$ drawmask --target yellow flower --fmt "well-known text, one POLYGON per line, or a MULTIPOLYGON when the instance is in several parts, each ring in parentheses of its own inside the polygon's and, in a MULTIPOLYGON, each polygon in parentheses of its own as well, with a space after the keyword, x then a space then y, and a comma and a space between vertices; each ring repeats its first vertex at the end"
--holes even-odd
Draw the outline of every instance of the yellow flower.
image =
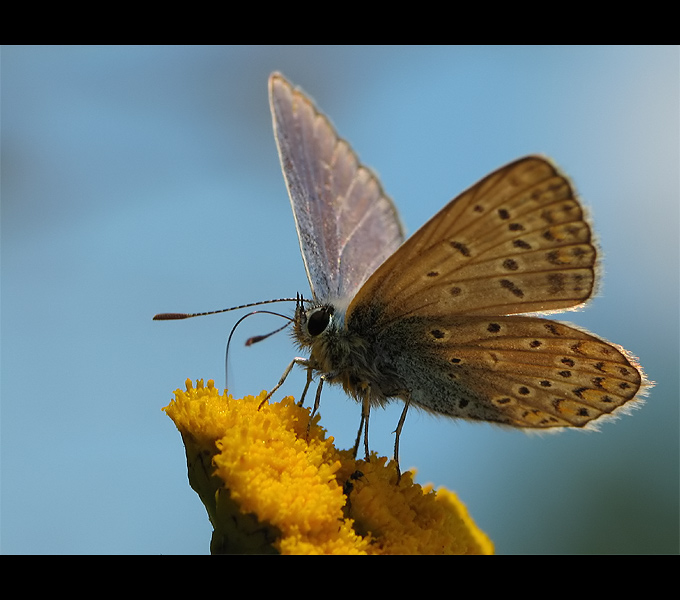
POLYGON ((182 436, 186 451, 190 484, 204 503, 214 529, 211 544, 211 553, 353 554, 493 554, 493 544, 469 517, 466 509, 453 493, 443 489, 436 491, 413 483, 412 473, 405 472, 397 486, 395 465, 373 454, 370 461, 353 460, 350 452, 336 449, 316 416, 309 425, 310 409, 297 406, 292 397, 262 405, 266 392, 241 399, 219 393, 211 379, 205 388, 201 379, 195 389, 187 379, 186 391, 176 390, 174 399, 163 409, 175 423, 182 436))

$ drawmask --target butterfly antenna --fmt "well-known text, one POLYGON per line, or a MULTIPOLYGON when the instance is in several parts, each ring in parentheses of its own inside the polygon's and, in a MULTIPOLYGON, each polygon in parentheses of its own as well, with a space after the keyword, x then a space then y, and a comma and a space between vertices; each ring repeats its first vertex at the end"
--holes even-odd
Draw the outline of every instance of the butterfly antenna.
POLYGON ((217 314, 251 307, 280 302, 304 302, 311 303, 311 300, 303 299, 299 295, 295 298, 285 298, 261 301, 223 309, 205 312, 195 313, 162 313, 156 314, 153 318, 153 320, 178 320, 202 316, 217 314))
MULTIPOLYGON (((264 340, 272 335, 281 331, 290 325, 295 319, 282 314, 265 310, 256 310, 258 311, 253 311, 241 317, 232 328, 228 338, 225 354, 225 383, 227 382, 228 376, 228 358, 229 350, 233 335, 237 327, 247 318, 256 314, 269 314, 280 317, 289 321, 281 327, 265 335, 256 336, 249 338, 246 342, 246 346, 250 346, 254 343, 264 340)), ((205 313, 209 315, 213 313, 205 313)))
MULTIPOLYGON (((302 295, 298 293, 295 298, 284 298, 261 301, 218 310, 196 313, 159 313, 154 316, 152 320, 179 320, 202 316, 217 314, 257 306, 281 302, 295 302, 297 307, 301 307, 304 303, 313 304, 313 300, 305 299, 302 295)), ((265 339, 274 334, 279 332, 292 323, 294 319, 282 314, 264 310, 258 310, 247 314, 241 317, 233 327, 229 335, 225 355, 225 384, 227 376, 228 355, 231 342, 234 333, 239 324, 246 318, 255 314, 263 313, 270 314, 286 319, 288 322, 283 326, 265 335, 253 336, 246 341, 246 345, 249 346, 265 339)))
MULTIPOLYGON (((267 334, 263 335, 254 336, 245 341, 245 345, 249 346, 255 343, 262 341, 275 334, 281 331, 290 325, 290 323, 286 323, 286 324, 267 334)), ((272 314, 278 314, 276 313, 269 313, 272 314)), ((261 312, 266 312, 265 310, 261 312)), ((283 316, 282 314, 278 316, 283 316)))

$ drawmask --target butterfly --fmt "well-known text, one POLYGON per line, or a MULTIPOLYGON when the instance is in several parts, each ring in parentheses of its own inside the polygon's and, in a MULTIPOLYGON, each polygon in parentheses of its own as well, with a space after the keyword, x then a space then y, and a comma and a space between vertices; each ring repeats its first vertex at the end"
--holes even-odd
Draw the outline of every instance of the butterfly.
MULTIPOLYGON (((313 411, 317 410, 324 382, 338 384, 363 407, 354 449, 356 456, 362 435, 368 460, 368 425, 371 408, 399 399, 405 403, 395 431, 394 455, 399 482, 399 442, 408 410, 413 407, 438 415, 534 430, 571 427, 594 428, 601 420, 640 405, 651 384, 636 361, 625 349, 572 325, 534 315, 578 308, 593 296, 598 276, 598 255, 591 226, 568 178, 547 157, 527 156, 498 169, 452 200, 406 241, 396 208, 374 173, 367 168, 310 99, 277 72, 269 78, 269 96, 275 137, 312 296, 310 301, 298 296, 293 322, 293 338, 308 357, 295 357, 267 398, 279 388, 296 363, 308 371, 302 401, 315 375, 320 376, 313 411)), ((156 320, 199 316, 172 313, 157 315, 156 320)))
POLYGON ((354 449, 356 453, 363 427, 367 456, 369 410, 398 398, 405 402, 395 436, 395 459, 398 465, 399 439, 410 406, 439 415, 531 429, 590 427, 606 416, 638 404, 648 385, 641 368, 625 349, 574 326, 521 313, 558 311, 577 307, 593 296, 597 281, 598 254, 588 220, 568 178, 547 158, 529 155, 496 170, 451 201, 406 241, 396 209, 375 175, 359 158, 312 101, 277 72, 268 81, 275 137, 312 295, 312 304, 297 303, 293 334, 300 348, 309 352, 309 358, 297 360, 311 373, 320 373, 322 382, 337 383, 362 405, 362 420, 354 449))

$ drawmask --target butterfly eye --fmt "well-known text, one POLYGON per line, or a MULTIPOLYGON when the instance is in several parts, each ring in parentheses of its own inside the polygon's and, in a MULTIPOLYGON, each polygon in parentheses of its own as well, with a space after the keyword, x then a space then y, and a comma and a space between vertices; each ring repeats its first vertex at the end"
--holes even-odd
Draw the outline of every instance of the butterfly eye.
POLYGON ((314 310, 307 320, 307 327, 308 333, 313 337, 320 335, 327 327, 334 312, 332 307, 326 306, 314 310))

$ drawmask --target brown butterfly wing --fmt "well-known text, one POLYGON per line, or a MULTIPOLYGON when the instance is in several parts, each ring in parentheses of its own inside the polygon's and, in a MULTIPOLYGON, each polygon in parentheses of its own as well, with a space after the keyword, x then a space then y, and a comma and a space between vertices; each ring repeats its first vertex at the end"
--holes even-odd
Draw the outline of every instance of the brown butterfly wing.
POLYGON ((548 159, 530 155, 505 166, 488 176, 454 199, 404 243, 367 281, 356 296, 348 309, 348 319, 357 306, 374 305, 388 322, 410 316, 506 314, 560 310, 577 306, 591 297, 595 285, 597 252, 592 240, 591 230, 569 181, 548 159))

